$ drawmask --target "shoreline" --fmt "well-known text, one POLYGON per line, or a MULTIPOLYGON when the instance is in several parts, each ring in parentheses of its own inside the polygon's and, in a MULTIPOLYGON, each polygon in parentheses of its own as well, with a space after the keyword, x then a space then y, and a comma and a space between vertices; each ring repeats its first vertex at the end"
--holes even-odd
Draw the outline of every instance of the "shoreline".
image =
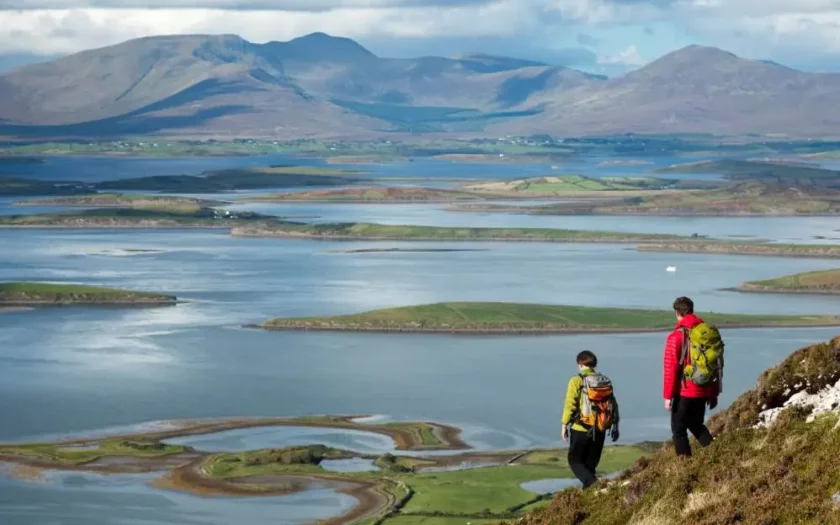
MULTIPOLYGON (((329 332, 388 333, 423 334, 462 335, 579 335, 592 334, 628 334, 659 333, 671 331, 674 327, 650 328, 560 328, 534 329, 501 329, 481 328, 473 329, 394 327, 362 327, 340 326, 325 327, 307 326, 273 326, 250 324, 242 327, 272 331, 329 332)), ((767 322, 756 323, 718 324, 718 328, 727 329, 795 328, 827 328, 840 326, 840 321, 834 324, 825 322, 788 324, 767 322)))
MULTIPOLYGON (((538 237, 520 236, 516 237, 502 236, 472 237, 465 238, 455 237, 418 237, 355 235, 344 235, 272 231, 250 231, 233 228, 230 236, 238 237, 282 238, 291 239, 305 239, 331 241, 381 241, 454 242, 535 242, 605 244, 628 244, 659 243, 663 242, 652 239, 642 239, 630 237, 626 238, 591 238, 585 237, 577 238, 538 237)), ((458 229, 452 226, 453 230, 458 229)), ((684 242, 693 242, 688 240, 684 242)))
POLYGON ((733 291, 743 293, 769 294, 784 295, 840 295, 840 289, 829 290, 809 289, 776 288, 751 285, 741 285, 736 287, 725 288, 724 291, 733 291))
POLYGON ((162 300, 115 301, 16 301, 4 302, 0 301, 0 311, 7 307, 11 309, 25 310, 31 310, 42 307, 61 307, 84 306, 99 306, 104 307, 111 306, 128 307, 135 306, 139 307, 172 306, 188 302, 181 300, 162 300))
POLYGON ((704 253, 724 255, 767 256, 805 258, 820 258, 831 259, 840 258, 840 245, 783 245, 763 244, 711 243, 707 240, 699 240, 695 242, 687 242, 667 243, 655 242, 637 243, 636 250, 641 251, 671 253, 704 253))

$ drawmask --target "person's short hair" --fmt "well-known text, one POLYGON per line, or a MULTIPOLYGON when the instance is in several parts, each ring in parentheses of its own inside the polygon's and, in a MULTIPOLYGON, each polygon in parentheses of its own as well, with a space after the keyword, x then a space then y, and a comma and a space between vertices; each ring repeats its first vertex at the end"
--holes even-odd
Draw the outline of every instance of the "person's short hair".
POLYGON ((576 360, 577 364, 585 366, 591 368, 596 368, 598 361, 596 355, 590 351, 586 350, 581 352, 577 355, 576 360))
POLYGON ((683 296, 676 299, 673 304, 673 308, 675 312, 682 316, 688 315, 694 313, 694 305, 693 301, 689 298, 683 296))

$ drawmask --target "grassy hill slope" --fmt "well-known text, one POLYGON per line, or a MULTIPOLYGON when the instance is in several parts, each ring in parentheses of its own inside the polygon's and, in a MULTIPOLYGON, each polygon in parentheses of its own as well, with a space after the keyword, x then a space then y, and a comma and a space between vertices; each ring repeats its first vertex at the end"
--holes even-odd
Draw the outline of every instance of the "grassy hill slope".
POLYGON ((840 394, 840 342, 839 338, 801 349, 777 366, 762 374, 755 388, 742 395, 730 408, 711 419, 710 428, 718 436, 710 448, 697 450, 691 459, 677 458, 669 445, 649 459, 641 460, 619 479, 588 491, 570 490, 560 493, 548 507, 536 511, 517 521, 521 525, 719 525, 740 523, 749 524, 840 524, 840 470, 836 467, 840 453, 840 426, 838 422, 840 394), (768 429, 758 425, 762 413, 778 413, 768 429))

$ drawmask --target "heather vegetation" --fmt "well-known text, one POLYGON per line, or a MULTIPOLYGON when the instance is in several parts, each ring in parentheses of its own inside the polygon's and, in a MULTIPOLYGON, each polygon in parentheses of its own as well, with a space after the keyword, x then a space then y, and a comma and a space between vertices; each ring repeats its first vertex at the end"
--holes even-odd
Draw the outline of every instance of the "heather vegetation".
POLYGON ((757 386, 740 397, 731 406, 710 421, 710 427, 718 436, 710 447, 696 451, 692 459, 676 458, 670 444, 653 456, 640 461, 617 480, 605 483, 593 490, 568 490, 558 495, 550 505, 516 522, 522 525, 615 525, 651 523, 666 525, 753 523, 757 524, 838 523, 840 480, 835 464, 840 452, 837 405, 824 404, 820 410, 808 404, 785 408, 792 398, 803 393, 837 398, 840 393, 840 337, 830 341, 801 349, 760 377, 757 386), (767 427, 759 425, 761 411, 781 409, 777 418, 767 427))

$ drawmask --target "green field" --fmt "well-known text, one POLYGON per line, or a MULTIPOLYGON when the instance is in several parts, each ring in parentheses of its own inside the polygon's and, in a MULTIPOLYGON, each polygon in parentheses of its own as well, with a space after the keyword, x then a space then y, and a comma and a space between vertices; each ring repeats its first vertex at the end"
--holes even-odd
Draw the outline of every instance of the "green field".
MULTIPOLYGON (((301 318, 280 318, 267 321, 260 327, 270 329, 374 331, 517 332, 634 331, 654 331, 670 329, 674 324, 674 313, 666 310, 646 310, 509 303, 439 303, 377 310, 354 315, 301 318)), ((704 318, 722 327, 797 326, 840 326, 840 316, 817 315, 813 316, 788 316, 703 313, 704 318)))
POLYGON ((594 178, 571 174, 558 175, 505 181, 482 182, 465 186, 468 190, 481 192, 502 193, 521 193, 531 195, 549 195, 570 194, 594 192, 621 192, 647 190, 660 190, 678 184, 674 181, 644 177, 633 178, 629 177, 616 177, 594 178))
POLYGON ((53 303, 80 303, 135 303, 158 302, 174 302, 176 297, 160 294, 82 285, 58 284, 35 282, 9 282, 0 284, 0 304, 53 303))
POLYGON ((15 456, 24 456, 54 463, 59 466, 65 466, 80 465, 104 457, 111 456, 145 458, 155 458, 187 452, 191 450, 187 447, 172 445, 167 445, 153 441, 115 439, 103 441, 92 447, 77 447, 38 443, 40 444, 0 445, 0 455, 15 456))
POLYGON ((828 270, 794 274, 766 280, 747 282, 740 286, 738 290, 747 291, 788 292, 795 293, 840 293, 840 269, 828 270))
POLYGON ((289 222, 233 230, 234 235, 249 236, 322 238, 380 240, 421 240, 466 241, 498 240, 523 241, 586 242, 611 242, 616 243, 651 242, 688 239, 679 236, 663 234, 644 234, 613 232, 532 228, 473 228, 378 224, 364 223, 307 224, 289 222))

